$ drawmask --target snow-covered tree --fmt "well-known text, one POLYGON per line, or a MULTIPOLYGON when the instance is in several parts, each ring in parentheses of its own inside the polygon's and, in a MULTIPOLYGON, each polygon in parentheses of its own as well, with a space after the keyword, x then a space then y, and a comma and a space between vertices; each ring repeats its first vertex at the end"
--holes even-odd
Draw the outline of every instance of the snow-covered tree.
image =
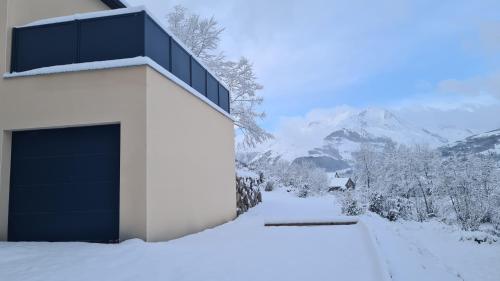
POLYGON ((325 171, 315 166, 312 163, 306 162, 304 163, 294 163, 290 165, 286 176, 289 180, 291 185, 297 190, 297 194, 301 197, 306 197, 311 194, 318 194, 322 192, 327 190, 328 186, 328 178, 325 171))
POLYGON ((189 48, 194 55, 206 62, 211 62, 216 54, 220 40, 220 36, 224 29, 218 23, 214 17, 208 18, 202 18, 198 15, 194 14, 189 14, 185 7, 177 5, 172 12, 167 15, 168 26, 171 32, 189 48))
POLYGON ((256 155, 252 152, 246 153, 240 151, 238 154, 238 162, 247 162, 243 165, 249 169, 263 174, 266 181, 271 181, 273 184, 273 188, 285 188, 290 191, 301 197, 306 197, 310 195, 315 195, 323 193, 328 190, 328 176, 324 169, 319 168, 309 162, 296 162, 292 163, 279 157, 275 157, 272 153, 265 153, 260 155, 256 155))
POLYGON ((235 120, 235 124, 243 135, 243 144, 246 146, 255 146, 256 144, 272 138, 272 135, 264 130, 257 122, 265 117, 265 113, 259 110, 259 105, 263 103, 263 98, 256 93, 264 87, 257 82, 257 80, 252 63, 247 58, 243 57, 236 61, 232 61, 227 59, 222 51, 219 50, 220 36, 224 29, 219 24, 214 17, 208 18, 203 18, 199 15, 190 13, 183 6, 175 6, 173 11, 167 15, 168 26, 171 31, 177 38, 209 67, 213 73, 228 86, 231 94, 230 100, 231 108, 231 113, 235 120))
POLYGON ((447 196, 457 220, 464 230, 477 230, 482 222, 491 222, 495 210, 500 207, 496 201, 495 194, 499 189, 498 176, 498 170, 494 161, 491 157, 483 155, 453 155, 444 161, 440 170, 441 174, 441 182, 439 186, 441 193, 447 196))
POLYGON ((361 206, 360 202, 357 197, 356 199, 356 194, 351 191, 347 191, 342 197, 340 201, 341 203, 341 209, 342 213, 348 216, 357 216, 363 214, 365 210, 364 210, 363 206, 361 206))
POLYGON ((407 154, 404 158, 408 164, 408 174, 410 178, 408 182, 409 187, 410 197, 414 198, 414 204, 417 216, 420 221, 422 221, 429 217, 434 216, 434 208, 433 191, 435 187, 436 170, 439 164, 439 156, 437 152, 425 146, 416 145, 411 149, 407 150, 407 154))
POLYGON ((500 175, 498 164, 493 155, 466 153, 444 157, 438 151, 425 146, 416 145, 411 147, 389 144, 383 149, 377 149, 367 146, 362 146, 354 158, 354 174, 358 176, 357 191, 363 195, 370 211, 377 213, 391 220, 399 218, 412 219, 422 221, 437 215, 446 220, 455 220, 465 230, 477 230, 480 224, 485 222, 492 223, 500 230, 500 184, 500 175))
POLYGON ((372 145, 368 144, 362 144, 359 151, 354 154, 355 169, 354 167, 358 187, 366 188, 368 190, 372 188, 376 177, 377 177, 377 172, 379 165, 378 161, 382 159, 377 159, 377 153, 375 149, 372 145))

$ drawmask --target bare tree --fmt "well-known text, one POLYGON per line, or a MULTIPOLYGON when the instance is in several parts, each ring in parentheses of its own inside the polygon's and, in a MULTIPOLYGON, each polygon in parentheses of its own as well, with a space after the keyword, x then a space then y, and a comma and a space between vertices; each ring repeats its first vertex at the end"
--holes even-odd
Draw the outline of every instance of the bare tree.
POLYGON ((376 172, 378 164, 377 154, 374 147, 368 144, 362 144, 358 152, 354 153, 355 167, 356 175, 358 179, 357 181, 357 185, 364 187, 370 190, 373 186, 377 172, 376 172))
POLYGON ((500 173, 498 165, 493 155, 466 153, 444 157, 437 151, 425 146, 416 145, 411 147, 401 145, 397 147, 389 145, 383 150, 364 145, 355 156, 354 173, 359 176, 358 186, 363 187, 356 190, 364 194, 368 204, 368 209, 392 220, 400 217, 422 221, 432 216, 438 216, 449 221, 455 221, 465 230, 477 230, 482 223, 491 223, 500 230, 500 173))
POLYGON ((323 192, 327 190, 328 186, 328 178, 325 171, 315 166, 314 164, 305 162, 307 163, 293 163, 289 166, 286 177, 290 179, 290 184, 296 189, 298 197, 306 197, 312 194, 318 194, 323 192))
POLYGON ((167 18, 170 31, 189 48, 193 54, 204 61, 210 61, 213 57, 213 53, 216 52, 220 41, 220 35, 224 30, 224 28, 220 27, 214 17, 201 19, 199 15, 193 14, 188 14, 187 10, 184 6, 177 5, 172 12, 168 14, 167 18))
POLYGON ((500 188, 498 181, 498 172, 495 161, 489 156, 485 155, 454 155, 445 160, 440 170, 441 174, 442 182, 440 186, 442 192, 448 196, 457 219, 464 230, 477 230, 482 222, 490 222, 495 219, 494 214, 494 210, 500 207, 497 202, 494 195, 500 188))
POLYGON ((175 6, 173 11, 167 15, 167 19, 170 31, 196 56, 200 58, 229 88, 231 95, 230 99, 231 109, 231 113, 235 120, 235 124, 244 136, 243 145, 252 147, 273 137, 257 123, 265 117, 265 113, 260 111, 258 107, 262 104, 263 98, 256 93, 264 87, 258 83, 254 72, 252 63, 244 57, 241 58, 237 61, 232 61, 227 59, 222 51, 219 50, 220 36, 224 29, 219 24, 214 17, 208 18, 203 18, 199 15, 188 13, 187 9, 181 6, 175 6))

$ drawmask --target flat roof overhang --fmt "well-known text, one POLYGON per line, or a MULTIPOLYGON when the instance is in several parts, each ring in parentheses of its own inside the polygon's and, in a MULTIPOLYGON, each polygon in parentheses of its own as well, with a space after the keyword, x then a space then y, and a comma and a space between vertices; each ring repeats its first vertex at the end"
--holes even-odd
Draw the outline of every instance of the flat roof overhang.
POLYGON ((126 8, 127 6, 126 4, 119 0, 100 0, 104 3, 110 8, 113 9, 126 8))

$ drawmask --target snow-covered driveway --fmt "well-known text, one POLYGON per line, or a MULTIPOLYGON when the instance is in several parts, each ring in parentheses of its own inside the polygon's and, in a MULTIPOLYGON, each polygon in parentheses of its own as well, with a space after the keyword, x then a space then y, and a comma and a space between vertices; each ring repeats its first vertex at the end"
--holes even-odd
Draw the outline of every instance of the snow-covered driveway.
POLYGON ((389 268, 393 281, 416 281, 425 280, 448 281, 500 281, 500 243, 490 244, 486 243, 478 244, 473 241, 460 241, 461 232, 457 226, 449 225, 435 221, 421 223, 412 221, 389 222, 374 214, 368 214, 362 217, 376 237, 384 259, 389 268))
POLYGON ((145 243, 139 240, 130 240, 118 245, 108 245, 77 243, 0 243, 0 280, 62 280, 107 280, 212 280, 223 281, 250 280, 254 281, 263 280, 319 280, 354 280, 358 281, 383 280, 383 270, 379 265, 372 243, 363 225, 299 227, 264 227, 264 222, 270 220, 328 219, 340 214, 331 196, 318 198, 300 199, 279 191, 266 194, 264 203, 234 221, 213 229, 168 242, 156 243, 145 243))

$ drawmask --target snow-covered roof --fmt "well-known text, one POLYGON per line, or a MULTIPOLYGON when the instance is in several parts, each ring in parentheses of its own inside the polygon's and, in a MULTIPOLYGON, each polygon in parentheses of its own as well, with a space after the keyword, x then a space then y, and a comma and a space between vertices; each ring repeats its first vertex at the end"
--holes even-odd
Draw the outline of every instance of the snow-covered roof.
MULTIPOLYGON (((136 6, 134 7, 127 8, 108 10, 100 11, 84 13, 79 13, 71 15, 50 18, 37 20, 21 26, 16 26, 16 28, 20 28, 27 27, 44 25, 58 23, 80 20, 105 17, 126 14, 139 12, 146 11, 147 13, 145 6, 136 6)), ((147 14, 151 16, 150 12, 147 14)), ((166 29, 163 25, 162 28, 166 29)))
POLYGON ((349 180, 349 178, 335 178, 330 180, 330 186, 335 187, 345 187, 349 180))
POLYGON ((40 68, 22 72, 7 73, 3 74, 5 78, 42 75, 58 73, 73 72, 92 70, 116 68, 144 65, 148 65, 170 80, 183 88, 196 97, 200 99, 219 112, 234 122, 234 118, 229 114, 206 97, 186 83, 168 71, 163 67, 148 57, 134 57, 136 58, 119 59, 115 60, 101 61, 63 65, 40 68))
POLYGON ((328 173, 329 182, 329 186, 332 187, 340 187, 344 188, 348 182, 350 178, 337 178, 335 175, 335 173, 328 173))

